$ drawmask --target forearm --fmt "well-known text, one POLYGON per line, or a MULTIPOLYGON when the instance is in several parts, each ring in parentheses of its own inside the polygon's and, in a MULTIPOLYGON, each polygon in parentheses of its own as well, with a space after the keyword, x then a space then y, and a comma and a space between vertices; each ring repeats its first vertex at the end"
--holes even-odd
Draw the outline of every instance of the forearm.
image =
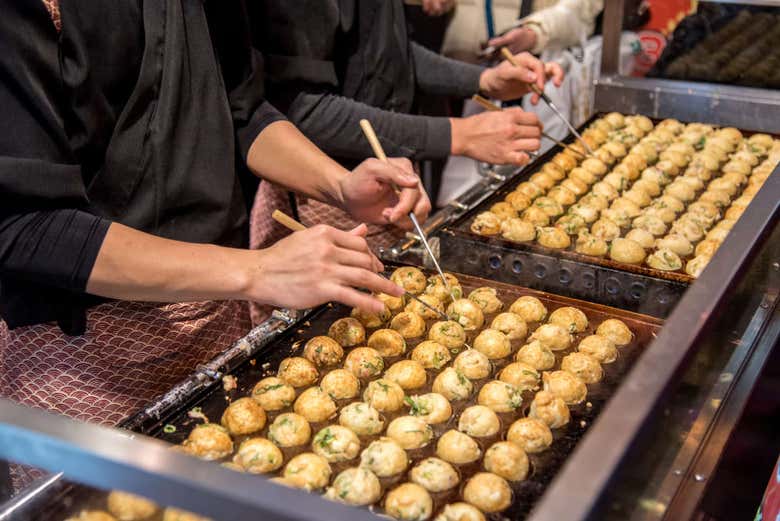
POLYGON ((295 99, 288 112, 289 119, 327 153, 337 157, 360 160, 373 156, 372 151, 358 124, 362 118, 371 122, 388 156, 416 159, 440 158, 449 155, 450 127, 449 119, 397 113, 375 108, 348 98, 334 95, 302 93, 295 99))
POLYGON ((485 68, 479 66, 447 58, 431 51, 414 42, 412 42, 412 51, 418 88, 426 93, 459 97, 468 97, 476 93, 479 89, 479 78, 485 68))
POLYGON ((295 192, 335 206, 342 207, 343 198, 339 188, 339 181, 348 172, 323 152, 300 132, 294 125, 286 121, 277 121, 265 128, 257 137, 249 149, 247 163, 250 169, 255 175, 295 192))
POLYGON ((251 268, 251 252, 205 244, 186 243, 162 238, 136 230, 113 222, 106 234, 87 282, 86 291, 92 294, 113 299, 158 302, 177 302, 207 300, 244 299, 251 268))

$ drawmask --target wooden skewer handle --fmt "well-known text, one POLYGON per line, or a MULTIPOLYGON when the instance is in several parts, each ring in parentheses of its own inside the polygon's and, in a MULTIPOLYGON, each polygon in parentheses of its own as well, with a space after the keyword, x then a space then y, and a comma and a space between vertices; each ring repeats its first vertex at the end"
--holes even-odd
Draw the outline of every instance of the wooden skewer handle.
MULTIPOLYGON (((361 119, 360 124, 361 128, 369 143, 377 159, 383 162, 387 163, 388 159, 378 138, 370 122, 366 119, 361 119)), ((391 186, 396 194, 400 196, 401 190, 394 182, 391 186)))
POLYGON ((306 230, 306 226, 289 216, 283 212, 277 209, 272 214, 272 218, 276 221, 290 230, 294 232, 306 230))

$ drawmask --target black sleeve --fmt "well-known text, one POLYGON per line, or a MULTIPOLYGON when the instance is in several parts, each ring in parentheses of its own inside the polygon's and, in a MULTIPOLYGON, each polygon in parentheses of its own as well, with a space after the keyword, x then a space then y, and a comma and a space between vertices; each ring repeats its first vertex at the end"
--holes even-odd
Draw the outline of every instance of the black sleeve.
POLYGON ((429 94, 462 97, 469 97, 479 92, 479 81, 484 68, 479 66, 447 58, 427 49, 415 42, 411 42, 412 52, 415 67, 418 89, 429 94))
POLYGON ((42 2, 17 2, 13 0, 0 0, 0 100, 3 113, 0 119, 0 279, 17 283, 23 280, 79 292, 83 292, 110 223, 90 213, 80 166, 70 148, 64 122, 68 110, 67 100, 63 99, 59 71, 57 33, 42 2))

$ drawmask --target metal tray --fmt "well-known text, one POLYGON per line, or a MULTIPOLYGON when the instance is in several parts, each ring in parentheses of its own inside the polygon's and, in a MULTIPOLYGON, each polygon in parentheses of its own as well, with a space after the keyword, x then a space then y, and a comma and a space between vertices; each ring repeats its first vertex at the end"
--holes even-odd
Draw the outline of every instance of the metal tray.
MULTIPOLYGON (((599 323, 608 318, 618 318, 626 323, 635 334, 634 342, 620 349, 618 361, 604 366, 605 376, 601 382, 588 386, 589 393, 586 403, 570 407, 572 419, 566 427, 554 431, 554 442, 549 451, 529 456, 532 470, 525 481, 513 484, 514 498, 512 506, 500 515, 490 517, 520 519, 528 515, 577 443, 581 439, 641 352, 655 337, 661 326, 661 320, 631 312, 465 275, 457 275, 465 293, 482 286, 493 286, 506 307, 523 294, 536 296, 547 306, 549 313, 559 307, 572 305, 580 308, 588 317, 590 324, 586 331, 576 335, 572 345, 576 346, 583 337, 593 332, 599 323)), ((189 417, 188 412, 197 406, 211 421, 218 421, 230 401, 248 395, 256 382, 262 378, 275 373, 280 361, 285 357, 300 354, 307 339, 325 333, 332 322, 349 314, 349 309, 340 305, 326 305, 315 309, 256 355, 229 373, 237 378, 237 388, 226 393, 218 382, 179 405, 168 414, 152 420, 147 413, 139 421, 131 420, 137 431, 176 444, 181 443, 199 421, 189 417)), ((64 498, 59 498, 57 507, 58 517, 41 517, 37 519, 64 519, 63 511, 76 511, 83 508, 104 508, 106 499, 102 493, 89 494, 75 490, 64 498)), ((523 407, 512 414, 498 414, 502 421, 502 433, 494 438, 478 440, 484 449, 502 436, 513 420, 526 415, 533 393, 525 392, 523 407)), ((477 390, 469 401, 453 403, 453 417, 445 424, 434 427, 436 437, 457 425, 458 412, 476 402, 477 390)), ((433 494, 435 509, 457 499, 459 492, 457 488, 447 493, 433 494)), ((426 448, 409 453, 414 461, 432 455, 436 442, 431 442, 426 448)), ((479 468, 475 465, 460 467, 462 483, 479 468)), ((305 450, 307 446, 283 450, 285 460, 305 450)), ((385 489, 404 479, 405 474, 381 481, 385 489)), ((354 461, 332 465, 334 476, 340 471, 354 464, 354 461)), ((512 360, 508 358, 495 364, 493 375, 512 360)), ((571 350, 556 352, 556 369, 561 358, 571 350)), ((413 394, 427 392, 433 379, 430 371, 428 385, 413 394)), ((387 423, 404 411, 385 415, 387 423)), ((401 358, 386 358, 386 367, 401 358)), ((312 424, 313 433, 327 424, 312 424)), ((409 340, 407 354, 418 342, 409 340)), ((269 414, 269 425, 275 416, 287 410, 269 414)), ((475 382, 476 389, 490 378, 475 382)), ((467 341, 472 341, 477 332, 471 332, 467 341)), ((523 342, 516 342, 512 348, 517 349, 523 342)), ((488 325, 494 314, 486 315, 488 325)), ((254 435, 265 435, 267 428, 254 435)), ((370 439, 362 439, 364 448, 370 439)), ((537 325, 529 323, 529 331, 537 325)))

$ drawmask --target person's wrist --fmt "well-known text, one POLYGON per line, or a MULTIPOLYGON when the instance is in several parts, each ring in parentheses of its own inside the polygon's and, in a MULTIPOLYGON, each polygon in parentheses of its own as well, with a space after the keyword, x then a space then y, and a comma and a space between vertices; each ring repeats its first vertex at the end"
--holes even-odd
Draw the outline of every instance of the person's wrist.
POLYGON ((262 281, 264 260, 267 254, 267 250, 252 250, 230 249, 227 257, 223 263, 226 298, 237 300, 248 300, 258 302, 265 302, 266 300, 263 290, 265 285, 262 281))
POLYGON ((451 128, 451 142, 452 140, 451 151, 452 155, 462 156, 467 155, 469 139, 468 136, 468 129, 470 124, 467 118, 450 118, 451 128))
POLYGON ((323 202, 343 210, 345 209, 346 193, 345 185, 351 173, 336 162, 327 166, 323 176, 324 187, 323 202))
POLYGON ((490 97, 494 72, 493 68, 486 68, 481 74, 479 80, 479 92, 486 94, 490 97))

